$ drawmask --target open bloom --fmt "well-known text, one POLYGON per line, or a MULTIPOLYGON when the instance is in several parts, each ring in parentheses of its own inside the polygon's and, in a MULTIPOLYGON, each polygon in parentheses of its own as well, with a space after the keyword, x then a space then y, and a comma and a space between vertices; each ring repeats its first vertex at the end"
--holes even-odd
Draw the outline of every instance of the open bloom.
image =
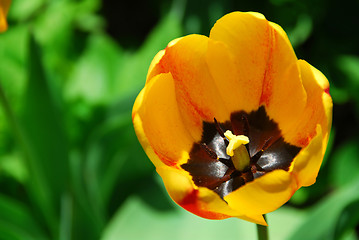
POLYGON ((210 33, 210 37, 198 35, 190 35, 173 41, 155 56, 150 66, 145 87, 138 96, 134 105, 132 116, 136 133, 144 149, 159 173, 171 198, 178 204, 187 210, 199 216, 210 219, 220 219, 235 217, 266 225, 263 215, 278 208, 289 200, 296 190, 303 186, 309 186, 315 182, 326 148, 331 125, 332 105, 328 82, 324 75, 305 61, 297 59, 286 34, 280 26, 266 20, 264 16, 258 13, 233 12, 217 21, 210 33))
POLYGON ((6 19, 10 4, 11 1, 9 0, 0 0, 0 33, 6 31, 7 29, 7 23, 6 19))

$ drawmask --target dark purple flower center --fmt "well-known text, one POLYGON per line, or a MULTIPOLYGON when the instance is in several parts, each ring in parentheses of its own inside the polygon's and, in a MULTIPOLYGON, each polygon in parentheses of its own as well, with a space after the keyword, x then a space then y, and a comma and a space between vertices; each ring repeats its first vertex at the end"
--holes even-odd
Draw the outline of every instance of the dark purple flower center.
POLYGON ((301 148, 285 142, 277 123, 269 118, 263 105, 258 110, 248 113, 241 111, 232 113, 229 121, 222 123, 218 123, 214 118, 214 122, 203 122, 203 128, 201 141, 194 143, 189 155, 191 157, 186 164, 181 165, 182 168, 190 173, 194 182, 197 186, 209 188, 218 194, 222 198, 247 183, 263 175, 276 169, 282 169, 288 171, 293 159, 297 155, 301 148), (229 143, 223 133, 227 130, 231 130, 235 135, 244 135, 248 137, 250 141, 245 146, 249 154, 250 160, 250 164, 244 169, 240 171, 235 168, 231 157, 225 152, 229 143))

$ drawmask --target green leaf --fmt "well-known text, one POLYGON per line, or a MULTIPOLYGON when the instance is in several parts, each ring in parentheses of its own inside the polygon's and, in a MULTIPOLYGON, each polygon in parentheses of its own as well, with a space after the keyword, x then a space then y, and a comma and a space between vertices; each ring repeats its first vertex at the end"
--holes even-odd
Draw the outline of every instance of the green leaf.
POLYGON ((139 91, 145 84, 147 71, 153 58, 156 54, 160 50, 165 48, 170 41, 181 36, 182 30, 180 22, 178 18, 173 14, 169 14, 163 18, 150 34, 145 42, 139 50, 134 54, 129 54, 125 59, 120 72, 116 79, 118 79, 114 87, 113 92, 116 96, 124 96, 128 97, 138 93, 139 91))
POLYGON ((303 14, 298 16, 296 24, 292 30, 288 32, 288 36, 292 45, 294 48, 300 45, 306 41, 308 39, 312 32, 313 26, 312 20, 310 16, 306 14, 303 14))
POLYGON ((14 139, 17 134, 12 129, 14 125, 11 122, 13 118, 13 112, 18 112, 21 108, 23 94, 26 86, 26 62, 28 33, 27 26, 14 26, 3 34, 0 34, 0 58, 2 62, 7 64, 0 64, 0 88, 1 95, 0 120, 0 171, 1 175, 7 175, 21 182, 25 181, 27 174, 27 172, 18 150, 14 146, 14 139))
MULTIPOLYGON (((340 71, 344 76, 343 76, 346 80, 347 81, 342 81, 340 82, 341 86, 337 86, 338 90, 338 91, 333 93, 338 93, 338 102, 339 102, 343 99, 340 99, 344 97, 344 101, 346 96, 341 96, 346 92, 353 100, 355 100, 357 107, 358 110, 359 108, 359 95, 357 94, 359 90, 359 57, 350 55, 342 55, 337 58, 337 65, 340 71)), ((333 95, 333 99, 336 103, 336 100, 337 102, 336 95, 333 95)))
POLYGON ((294 208, 285 206, 283 206, 273 212, 267 214, 267 222, 269 226, 268 228, 269 235, 269 239, 282 239, 287 240, 291 235, 297 228, 297 227, 305 222, 308 216, 308 212, 307 211, 294 208))
POLYGON ((308 217, 297 229, 291 236, 289 239, 293 240, 312 239, 333 239, 336 224, 338 218, 346 207, 359 199, 359 182, 357 177, 356 180, 351 182, 351 184, 341 188, 309 209, 308 210, 309 212, 308 217))
POLYGON ((28 86, 24 98, 24 108, 22 116, 20 120, 25 149, 27 155, 29 174, 30 178, 27 184, 30 194, 45 217, 54 234, 55 234, 57 225, 56 214, 59 210, 61 196, 67 191, 69 174, 68 159, 68 149, 66 136, 59 107, 55 104, 50 87, 45 75, 41 60, 41 50, 35 41, 31 36, 29 47, 28 86))
POLYGON ((29 18, 35 15, 36 15, 37 11, 39 11, 41 7, 45 4, 46 0, 33 0, 31 1, 12 1, 11 6, 9 10, 9 18, 21 21, 24 21, 29 18))
POLYGON ((357 157, 359 154, 358 141, 348 141, 343 144, 338 148, 335 151, 331 157, 330 175, 333 183, 337 186, 342 186, 347 184, 358 179, 359 175, 358 168, 359 170, 359 163, 357 157))
MULTIPOLYGON (((135 194, 140 197, 143 202, 154 210, 163 212, 172 210, 179 207, 174 204, 172 199, 169 197, 168 193, 165 188, 161 178, 157 173, 158 172, 153 171, 151 175, 136 179, 134 179, 131 181, 135 187, 135 194)), ((131 186, 128 187, 131 188, 131 186)))
POLYGON ((256 231, 255 224, 234 218, 218 221, 208 220, 200 218, 176 206, 177 211, 170 211, 162 212, 156 211, 150 208, 136 197, 131 197, 126 202, 119 210, 106 228, 102 236, 101 240, 115 240, 119 239, 134 240, 141 239, 152 240, 167 240, 200 239, 213 240, 224 239, 228 240, 247 239, 256 239, 256 231))
POLYGON ((27 207, 14 199, 11 199, 5 196, 0 195, 0 235, 3 240, 5 236, 9 236, 5 239, 46 239, 44 234, 40 226, 30 211, 27 207))
POLYGON ((0 80, 7 97, 15 111, 16 111, 20 108, 21 98, 23 95, 26 85, 26 67, 28 39, 28 28, 25 24, 21 26, 15 26, 10 28, 9 30, 2 34, 0 34, 0 58, 2 62, 7 64, 0 64, 0 80))
POLYGON ((334 238, 337 239, 342 239, 342 237, 356 227, 359 223, 359 200, 356 200, 351 203, 347 206, 346 206, 339 217, 336 225, 334 238))
MULTIPOLYGON (((73 151, 71 155, 70 167, 71 171, 71 185, 73 192, 73 200, 71 204, 72 210, 72 233, 73 239, 98 239, 104 225, 103 220, 104 222, 103 216, 98 215, 99 210, 93 208, 95 207, 91 204, 93 200, 88 195, 86 186, 87 182, 83 182, 88 179, 84 174, 83 157, 78 151, 73 151)), ((103 211, 99 213, 104 214, 103 211)))
POLYGON ((76 1, 66 0, 58 0, 54 1, 49 1, 36 16, 36 21, 34 21, 32 26, 34 30, 36 38, 43 49, 43 62, 49 79, 53 80, 57 85, 62 87, 68 78, 72 70, 73 65, 77 59, 82 53, 85 43, 87 35, 83 31, 79 31, 79 22, 88 27, 99 25, 90 12, 97 10, 98 6, 97 0, 76 1), (82 23, 86 20, 86 24, 82 23), (54 23, 56 23, 56 27, 54 27, 54 23))
MULTIPOLYGON (((123 239, 131 240, 138 239, 144 239, 148 240, 153 239, 159 240, 164 239, 203 239, 210 240, 225 239, 229 240, 246 239, 257 239, 255 224, 235 218, 217 221, 209 220, 198 217, 184 210, 177 205, 175 205, 168 195, 159 176, 156 173, 156 178, 160 184, 161 188, 165 195, 161 197, 155 188, 149 184, 150 180, 138 186, 140 199, 133 195, 123 204, 109 223, 103 233, 102 240, 123 239), (157 201, 164 205, 168 205, 172 208, 156 207, 150 202, 153 200, 157 201), (141 231, 135 230, 140 228, 141 231), (164 200, 164 197, 169 203, 164 200), (145 188, 140 189, 141 186, 145 188)), ((296 228, 299 225, 305 222, 308 214, 307 212, 288 207, 283 207, 267 215, 269 229, 270 239, 283 240, 288 238, 296 228)))
POLYGON ((358 70, 359 64, 359 57, 355 56, 348 55, 344 55, 339 57, 338 56, 337 63, 339 67, 348 78, 348 83, 352 86, 358 88, 359 86, 359 68, 358 70))
MULTIPOLYGON (((123 184, 128 188, 134 188, 128 183, 137 179, 150 174, 154 168, 152 164, 145 154, 136 137, 129 112, 124 112, 123 114, 115 115, 108 118, 99 128, 95 128, 90 136, 86 154, 87 158, 84 165, 85 175, 90 176, 86 181, 86 187, 90 195, 90 199, 94 201, 93 206, 98 209, 104 209, 108 205, 112 195, 116 192, 119 185, 123 184)), ((124 195, 123 186, 121 188, 124 195)))
POLYGON ((113 96, 111 93, 115 85, 117 75, 122 62, 122 51, 111 39, 104 35, 100 34, 94 34, 89 37, 84 53, 76 64, 68 82, 64 90, 68 101, 83 100, 89 105, 104 104, 111 100, 113 96))
POLYGON ((28 179, 28 172, 25 164, 22 158, 22 156, 19 152, 15 152, 10 154, 4 155, 2 155, 0 161, 0 170, 1 174, 4 174, 10 176, 17 181, 21 183, 25 183, 28 179))

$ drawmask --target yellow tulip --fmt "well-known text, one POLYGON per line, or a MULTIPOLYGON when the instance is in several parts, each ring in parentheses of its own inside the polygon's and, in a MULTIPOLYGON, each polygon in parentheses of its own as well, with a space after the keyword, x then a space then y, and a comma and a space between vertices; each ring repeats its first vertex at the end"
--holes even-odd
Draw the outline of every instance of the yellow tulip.
POLYGON ((277 24, 267 21, 264 16, 258 13, 233 12, 219 19, 212 29, 209 37, 198 35, 190 35, 174 40, 154 57, 149 69, 145 86, 137 97, 133 109, 132 117, 136 133, 141 144, 160 175, 169 194, 174 201, 185 209, 199 216, 210 219, 222 219, 230 217, 236 217, 259 224, 266 225, 263 215, 275 210, 287 202, 300 187, 312 185, 315 181, 325 152, 331 126, 332 110, 332 100, 329 94, 329 83, 323 74, 304 60, 298 60, 284 30, 277 24))

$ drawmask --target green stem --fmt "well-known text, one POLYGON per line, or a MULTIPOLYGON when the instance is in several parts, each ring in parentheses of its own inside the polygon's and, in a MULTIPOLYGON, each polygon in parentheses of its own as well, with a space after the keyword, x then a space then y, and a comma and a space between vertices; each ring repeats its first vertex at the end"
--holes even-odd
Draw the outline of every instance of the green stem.
MULTIPOLYGON (((258 240, 267 240, 269 239, 268 234, 268 227, 266 226, 261 225, 257 224, 256 223, 257 227, 258 240)), ((266 219, 265 215, 263 215, 264 219, 266 219)))

